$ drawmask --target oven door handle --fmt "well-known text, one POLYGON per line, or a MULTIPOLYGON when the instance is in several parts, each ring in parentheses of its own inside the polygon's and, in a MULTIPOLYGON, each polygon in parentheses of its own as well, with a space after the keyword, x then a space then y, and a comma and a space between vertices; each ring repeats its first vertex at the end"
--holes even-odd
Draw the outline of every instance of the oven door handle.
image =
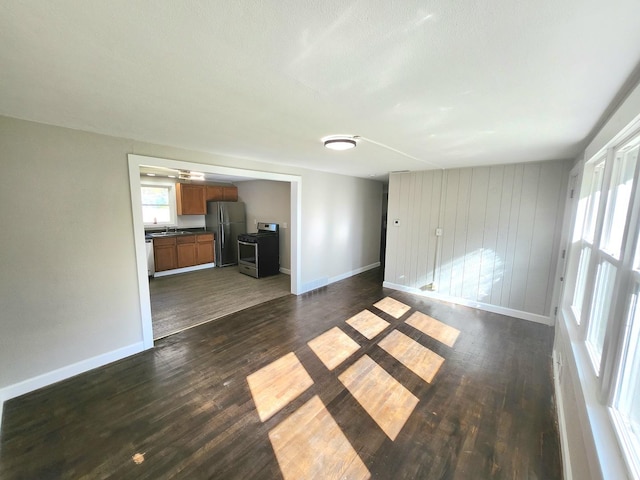
POLYGON ((238 240, 238 243, 243 245, 250 246, 254 246, 257 244, 255 243, 250 242, 246 242, 239 240, 238 240))

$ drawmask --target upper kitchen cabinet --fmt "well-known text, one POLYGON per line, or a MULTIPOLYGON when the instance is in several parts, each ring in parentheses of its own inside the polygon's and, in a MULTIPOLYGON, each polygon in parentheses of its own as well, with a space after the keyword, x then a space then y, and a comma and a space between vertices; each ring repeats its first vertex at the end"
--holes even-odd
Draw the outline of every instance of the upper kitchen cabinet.
POLYGON ((238 201, 238 192, 237 187, 233 186, 220 186, 206 185, 206 201, 238 201))
POLYGON ((203 185, 199 185, 180 183, 176 183, 176 197, 177 211, 178 215, 202 215, 206 214, 206 201, 205 197, 206 187, 203 185))
POLYGON ((238 192, 237 187, 233 186, 205 185, 200 185, 184 183, 176 183, 177 211, 178 215, 202 215, 206 214, 206 201, 238 201, 238 192))

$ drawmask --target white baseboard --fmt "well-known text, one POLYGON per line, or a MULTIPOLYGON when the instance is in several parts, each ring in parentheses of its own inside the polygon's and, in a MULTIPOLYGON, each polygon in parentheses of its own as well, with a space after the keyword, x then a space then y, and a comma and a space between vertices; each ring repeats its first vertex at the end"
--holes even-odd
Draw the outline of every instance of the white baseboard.
POLYGON ((142 341, 134 344, 84 360, 19 382, 0 389, 0 423, 2 419, 3 405, 5 401, 74 376, 144 351, 144 347, 142 341))
POLYGON ((173 269, 171 270, 167 270, 154 273, 153 277, 155 278, 162 277, 166 276, 194 271, 216 267, 214 263, 208 263, 194 266, 173 269))
POLYGON ((291 273, 290 269, 287 269, 282 267, 279 269, 280 273, 282 273, 287 275, 291 275, 291 273))
POLYGON ((366 271, 376 268, 380 266, 380 262, 375 262, 375 263, 362 267, 355 269, 333 277, 324 277, 313 281, 305 283, 302 287, 300 294, 308 292, 328 285, 342 280, 366 271))
POLYGON ((554 325, 554 321, 551 317, 518 310, 469 300, 456 297, 452 297, 435 292, 425 291, 415 288, 384 281, 383 286, 388 288, 438 300, 474 308, 481 310, 500 314, 547 325, 554 325))
POLYGON ((560 382, 560 371, 558 366, 562 367, 562 358, 558 356, 558 352, 554 349, 552 353, 553 375, 557 414, 563 469, 563 476, 564 480, 573 480, 571 465, 569 443, 566 420, 565 416, 564 403, 560 382))

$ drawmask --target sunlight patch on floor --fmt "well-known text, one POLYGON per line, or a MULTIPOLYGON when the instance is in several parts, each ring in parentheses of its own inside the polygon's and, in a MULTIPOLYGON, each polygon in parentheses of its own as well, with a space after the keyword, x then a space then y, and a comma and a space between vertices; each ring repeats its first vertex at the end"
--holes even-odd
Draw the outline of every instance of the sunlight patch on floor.
POLYGON ((369 479, 371 474, 318 396, 315 396, 269 432, 269 437, 284 479, 369 479))
POLYGON ((450 347, 453 347, 460 333, 458 329, 445 324, 421 312, 415 312, 404 322, 429 336, 450 347))
POLYGON ((373 305, 376 306, 375 307, 392 316, 397 319, 403 316, 406 312, 410 310, 410 307, 390 297, 386 297, 373 305))
POLYGON ((266 421, 296 398, 311 386, 314 382, 293 352, 291 352, 247 377, 248 384, 261 421, 266 421))
POLYGON ((435 353, 401 332, 394 330, 390 334, 380 341, 379 346, 401 363, 429 384, 433 379, 444 362, 444 358, 435 353))
MULTIPOLYGON (((313 478, 340 479, 345 478, 370 479, 370 472, 317 394, 269 431, 269 437, 284 479, 313 478)), ((362 408, 392 441, 396 439, 420 401, 417 397, 370 357, 365 354, 348 366, 337 378, 362 408)), ((295 354, 291 352, 247 377, 248 384, 261 421, 265 422, 288 405, 315 383, 295 354)), ((427 383, 431 383, 446 360, 409 336, 397 330, 393 330, 387 335, 369 347, 379 347, 427 383)), ((336 326, 307 342, 309 347, 330 372, 349 360, 361 347, 349 334, 336 326)), ((457 341, 460 331, 420 312, 414 312, 404 323, 450 347, 457 341)), ((370 341, 390 326, 389 322, 366 309, 344 321, 370 341)), ((399 320, 412 308, 390 297, 386 297, 375 304, 376 308, 399 320)))
POLYGON ((395 439, 413 411, 418 402, 418 398, 414 395, 368 356, 364 355, 338 377, 356 400, 380 427, 391 440, 395 439))
POLYGON ((389 323, 373 313, 366 309, 345 321, 348 324, 368 339, 371 340, 390 325, 389 323))
POLYGON ((360 345, 338 327, 335 327, 308 342, 308 345, 314 352, 326 367, 331 371, 335 368, 360 348, 360 345))

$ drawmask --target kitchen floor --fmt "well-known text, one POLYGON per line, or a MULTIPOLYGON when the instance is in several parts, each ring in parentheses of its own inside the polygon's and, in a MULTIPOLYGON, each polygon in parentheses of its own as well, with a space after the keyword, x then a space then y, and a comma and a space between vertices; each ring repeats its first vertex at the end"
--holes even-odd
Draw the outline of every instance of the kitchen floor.
POLYGON ((290 275, 282 274, 257 279, 240 273, 235 265, 221 268, 214 268, 150 279, 150 294, 154 341, 191 327, 214 320, 255 305, 290 294, 290 275))
POLYGON ((0 477, 7 480, 24 478, 213 479, 367 478, 376 479, 562 479, 551 373, 552 327, 427 299, 383 288, 379 268, 299 296, 287 295, 231 315, 227 321, 210 322, 157 341, 155 348, 6 402, 0 441, 0 477))

